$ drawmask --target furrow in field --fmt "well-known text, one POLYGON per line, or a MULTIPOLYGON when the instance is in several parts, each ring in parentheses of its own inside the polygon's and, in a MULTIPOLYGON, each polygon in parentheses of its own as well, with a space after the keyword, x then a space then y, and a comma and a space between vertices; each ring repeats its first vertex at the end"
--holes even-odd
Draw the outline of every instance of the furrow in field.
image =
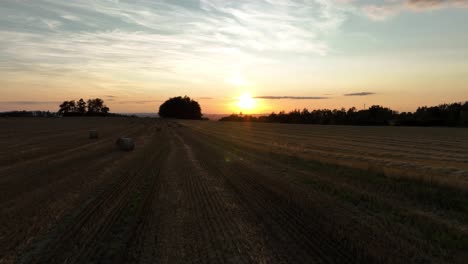
MULTIPOLYGON (((53 167, 61 170, 47 170, 42 171, 32 170, 38 179, 47 175, 48 179, 42 179, 38 182, 44 183, 44 186, 36 186, 32 184, 25 184, 25 186, 35 187, 34 191, 27 191, 28 196, 23 196, 19 201, 12 204, 24 204, 16 208, 22 210, 20 212, 12 211, 12 216, 16 218, 21 218, 10 222, 20 226, 24 223, 25 228, 19 229, 14 227, 6 232, 11 232, 11 235, 19 238, 21 232, 28 232, 27 236, 30 240, 23 240, 21 248, 23 248, 30 243, 33 238, 49 229, 62 223, 68 221, 70 213, 65 213, 66 211, 70 212, 75 207, 80 207, 78 202, 81 201, 82 205, 87 203, 95 195, 92 191, 96 191, 97 186, 106 184, 105 181, 113 181, 112 174, 119 166, 119 162, 128 163, 128 158, 124 157, 123 153, 115 151, 112 143, 107 147, 96 146, 95 150, 88 149, 90 155, 83 155, 81 160, 68 157, 60 167, 53 167), (54 221, 49 220, 48 224, 43 222, 53 217, 54 221), (69 171, 73 167, 81 169, 69 171), (33 226, 25 223, 33 221, 33 226)), ((137 142, 141 142, 141 133, 145 131, 141 127, 131 133, 137 138, 137 142)), ((16 252, 21 254, 21 250, 16 252)))
MULTIPOLYGON (((365 151, 361 151, 358 149, 347 149, 336 144, 336 148, 329 142, 325 142, 324 146, 317 148, 319 143, 312 139, 294 144, 277 145, 271 144, 272 141, 265 137, 258 137, 252 134, 245 136, 237 133, 230 133, 228 137, 233 141, 252 146, 267 148, 272 151, 294 153, 301 156, 322 160, 324 159, 348 162, 356 161, 362 163, 362 166, 369 165, 380 165, 394 169, 408 170, 412 171, 423 170, 437 175, 449 175, 458 178, 468 174, 468 165, 466 157, 458 162, 454 159, 441 158, 440 155, 433 159, 429 156, 425 158, 415 158, 414 155, 402 153, 389 155, 384 155, 377 144, 371 152, 365 151)), ((221 137, 226 137, 226 134, 214 131, 204 131, 202 132, 221 137)), ((277 137, 274 141, 279 141, 277 137)))
MULTIPOLYGON (((361 160, 369 159, 369 161, 376 160, 376 157, 387 163, 393 160, 402 160, 421 163, 423 165, 430 163, 433 165, 439 164, 444 167, 451 164, 457 167, 464 167, 468 169, 468 162, 467 158, 468 154, 457 157, 447 154, 451 151, 429 152, 411 150, 405 151, 405 149, 386 149, 378 145, 360 144, 346 144, 345 142, 333 141, 322 141, 316 138, 311 138, 301 141, 290 141, 283 138, 279 141, 278 138, 270 138, 263 136, 256 135, 242 136, 230 136, 234 140, 241 140, 248 144, 262 145, 266 148, 277 149, 281 151, 305 153, 315 153, 327 155, 328 154, 337 157, 345 156, 349 158, 357 157, 361 160)), ((211 134, 220 136, 225 134, 211 132, 211 134)))
MULTIPOLYGON (((254 190, 248 191, 240 188, 239 194, 243 194, 243 198, 248 197, 247 193, 260 193, 265 192, 263 196, 271 196, 264 203, 258 206, 257 210, 264 208, 274 208, 288 201, 290 202, 289 214, 296 222, 295 224, 289 223, 280 225, 290 228, 291 225, 303 228, 300 233, 309 233, 309 238, 303 238, 299 241, 310 239, 310 237, 315 237, 323 231, 320 229, 310 230, 311 226, 307 225, 301 227, 301 223, 319 224, 320 227, 328 232, 328 235, 321 234, 323 238, 320 248, 326 248, 324 241, 327 241, 326 237, 331 237, 336 230, 343 228, 343 237, 337 236, 335 242, 330 242, 330 248, 351 250, 352 255, 366 259, 368 253, 365 247, 357 248, 357 241, 353 242, 348 240, 348 243, 340 246, 336 241, 345 240, 346 237, 350 238, 354 230, 346 226, 359 219, 341 222, 345 226, 340 227, 340 222, 336 222, 331 218, 323 218, 326 214, 325 212, 336 214, 337 219, 348 219, 342 215, 349 214, 350 219, 353 219, 352 214, 359 215, 363 213, 341 207, 338 201, 331 200, 317 193, 312 195, 309 190, 304 191, 288 182, 287 179, 279 179, 273 180, 272 175, 264 175, 261 170, 252 170, 251 167, 245 167, 241 164, 235 162, 235 172, 231 172, 232 168, 230 170, 226 168, 219 170, 228 173, 227 179, 233 180, 243 176, 243 181, 248 181, 243 188, 247 188, 252 186, 256 186, 254 190), (311 216, 307 211, 303 211, 307 208, 313 212, 314 210, 320 215, 311 216), (322 203, 329 204, 329 209, 322 203), (303 205, 296 209, 295 205, 303 205), (355 247, 356 252, 353 252, 353 244, 355 247), (293 217, 299 217, 296 215, 300 215, 299 220, 293 217), (270 189, 270 191, 265 191, 265 189, 270 189), (345 231, 350 233, 346 235, 345 231), (255 177, 250 176, 255 174, 255 177), (246 172, 250 173, 244 174, 246 172)), ((366 231, 370 240, 378 232, 374 228, 368 229, 356 221, 355 226, 364 238, 366 231)), ((274 219, 281 215, 281 211, 275 211, 272 214, 264 217, 266 219, 274 219)), ((255 197, 245 203, 252 204, 259 203, 262 197, 255 197)), ((384 245, 390 242, 383 243, 384 239, 375 242, 382 244, 380 250, 387 250, 384 245)), ((373 258, 380 261, 378 254, 373 254, 373 258)), ((336 252, 328 255, 340 256, 336 252)), ((375 227, 379 227, 378 223, 374 223, 375 227)), ((272 222, 266 226, 273 226, 272 222)), ((205 138, 205 143, 210 139, 205 138)), ((218 159, 218 165, 222 163, 218 159)), ((240 184, 237 181, 233 184, 240 184)), ((292 254, 284 254, 289 256, 292 254)))
POLYGON ((12 160, 4 167, 0 171, 3 175, 8 175, 8 170, 12 168, 15 169, 20 165, 27 166, 34 166, 34 163, 40 163, 46 161, 51 165, 65 158, 73 158, 79 156, 80 154, 85 155, 86 152, 90 153, 90 148, 100 145, 108 144, 115 140, 118 135, 133 135, 141 131, 145 128, 144 124, 138 124, 140 125, 126 127, 122 130, 114 128, 110 133, 102 135, 100 140, 92 140, 86 139, 87 132, 85 132, 68 137, 62 142, 45 141, 37 144, 41 146, 35 151, 44 151, 41 156, 37 153, 29 154, 25 157, 17 158, 16 160, 12 160), (60 146, 59 148, 55 148, 54 146, 60 146), (51 148, 47 145, 53 146, 51 148), (68 144, 62 144, 66 142, 68 144))
MULTIPOLYGON (((35 191, 42 192, 48 189, 44 187, 51 187, 58 182, 63 181, 68 178, 74 173, 79 175, 84 166, 94 166, 93 162, 105 159, 116 152, 113 142, 113 137, 95 142, 85 146, 77 146, 72 150, 60 153, 54 153, 50 155, 57 158, 52 161, 43 158, 8 168, 0 172, 4 175, 0 179, 2 186, 2 192, 0 198, 0 204, 7 202, 11 203, 12 199, 19 197, 24 193, 34 194, 35 191)), ((144 131, 144 126, 137 129, 132 129, 130 135, 136 136, 144 131)), ((80 181, 80 176, 75 178, 80 181)))
POLYGON ((439 158, 443 156, 451 159, 465 161, 468 154, 467 148, 461 148, 460 143, 454 146, 446 149, 439 147, 430 147, 435 144, 434 139, 424 141, 419 144, 414 144, 414 141, 404 143, 401 139, 395 140, 395 144, 387 145, 381 140, 374 141, 367 137, 362 137, 362 140, 358 140, 354 137, 350 135, 338 137, 311 133, 300 138, 290 130, 288 134, 284 134, 280 137, 276 134, 269 131, 253 130, 244 130, 237 128, 239 133, 227 133, 230 131, 218 130, 209 130, 219 135, 229 135, 229 137, 247 139, 253 141, 286 146, 289 145, 299 146, 306 148, 314 149, 318 147, 331 152, 347 150, 352 151, 360 151, 364 153, 379 154, 383 151, 387 151, 395 156, 404 155, 425 159, 433 157, 439 158))
MULTIPOLYGON (((337 219, 345 219, 354 216, 359 223, 366 223, 364 230, 349 229, 342 233, 351 235, 358 232, 359 238, 352 244, 366 246, 380 243, 382 248, 401 248, 400 253, 409 252, 408 256, 412 255, 421 260, 426 259, 424 249, 431 248, 436 251, 441 250, 433 243, 439 243, 440 238, 429 233, 425 234, 426 238, 421 240, 421 232, 427 232, 428 225, 435 230, 446 230, 452 234, 446 240, 454 239, 452 243, 463 243, 464 239, 460 235, 466 233, 457 221, 447 221, 447 212, 433 207, 435 205, 433 201, 427 201, 413 200, 422 198, 414 195, 406 196, 405 192, 407 188, 403 185, 394 189, 391 181, 380 181, 383 186, 371 179, 365 180, 358 176, 352 181, 342 178, 335 178, 330 175, 319 175, 310 170, 291 167, 288 163, 288 155, 283 155, 283 160, 276 160, 265 151, 257 149, 253 146, 246 147, 223 137, 214 145, 219 146, 232 161, 241 160, 244 164, 249 158, 249 168, 258 167, 258 163, 266 165, 255 174, 260 178, 262 170, 270 172, 270 177, 280 170, 274 168, 283 165, 287 168, 288 173, 297 177, 299 185, 305 186, 304 180, 308 178, 314 181, 314 185, 328 183, 333 190, 332 195, 341 198, 333 203, 327 214, 333 214, 333 210, 338 210, 348 216, 337 217, 337 219), (373 236, 380 239, 374 242, 364 241, 366 229, 371 230, 369 238, 373 236), (390 211, 399 213, 391 217, 394 224, 388 225, 390 211), (413 221, 424 221, 424 225, 415 225, 413 221), (376 201, 381 207, 379 211, 375 211, 376 201), (431 214, 426 210, 432 210, 436 213, 440 213, 438 216, 431 214), (354 197, 346 197, 342 195, 352 193, 354 197), (349 185, 350 183, 359 185, 355 186, 349 185), (355 207, 352 211, 349 206, 355 207), (372 195, 366 191, 372 191, 372 195), (367 186, 373 184, 378 186, 367 186), (361 187, 370 189, 360 189, 361 187), (406 244, 401 242, 406 240, 406 244), (389 246, 392 242, 394 246, 389 246)), ((446 244, 444 256, 445 261, 453 262, 449 249, 456 250, 456 246, 446 244)), ((293 194, 300 193, 295 186, 287 186, 286 181, 283 185, 285 191, 294 190, 293 194)), ((206 143, 217 142, 209 138, 198 136, 206 143)), ((428 199, 437 194, 430 190, 427 190, 428 199)), ((301 198, 301 194, 294 199, 300 204, 301 198)), ((299 188, 309 195, 310 189, 299 188)), ((457 213, 460 217, 464 217, 465 211, 457 213)), ((274 186, 274 184, 266 184, 266 180, 261 181, 267 186, 274 186)), ((461 205, 453 204, 453 210, 461 205)), ((421 190, 424 189, 424 183, 421 183, 421 190)), ((386 253, 381 256, 388 256, 392 253, 386 253)), ((381 178, 382 174, 374 177, 381 178)), ((326 189, 319 188, 321 192, 326 189)), ((456 211, 451 211, 451 216, 456 211)), ((434 185, 432 188, 437 189, 434 185)))
POLYGON ((222 262, 239 263, 247 263, 246 254, 240 254, 240 252, 246 252, 246 245, 247 240, 238 236, 238 223, 233 222, 232 212, 235 208, 235 204, 229 201, 229 196, 221 182, 217 181, 217 176, 211 171, 201 167, 199 158, 194 155, 190 144, 175 131, 174 132, 178 143, 182 148, 187 164, 187 171, 181 175, 186 175, 187 182, 184 189, 188 195, 187 205, 193 210, 192 222, 194 219, 197 226, 197 232, 202 240, 192 250, 201 254, 201 261, 208 263, 218 263, 222 262))
MULTIPOLYGON (((229 168, 225 167, 217 170, 219 177, 223 177, 227 184, 227 188, 233 192, 241 205, 243 210, 249 213, 260 227, 271 251, 276 253, 276 259, 283 259, 287 262, 310 263, 332 263, 336 261, 349 261, 351 258, 345 254, 340 252, 340 247, 328 240, 317 228, 313 226, 313 222, 305 224, 303 214, 288 203, 286 199, 280 198, 276 193, 269 191, 265 187, 254 180, 259 176, 247 168, 240 168, 234 172, 232 171, 233 167, 229 168)), ((204 153, 216 154, 205 149, 197 154, 206 156, 205 160, 210 159, 208 155, 204 153)), ((207 167, 216 168, 215 163, 207 162, 207 167)), ((266 181, 264 184, 269 185, 266 181)))
POLYGON ((161 169, 161 181, 158 194, 155 198, 153 212, 150 216, 152 220, 146 227, 149 232, 142 235, 141 242, 137 243, 142 250, 131 250, 140 253, 133 256, 133 263, 171 263, 175 262, 184 263, 194 262, 205 263, 277 263, 277 261, 272 261, 270 252, 262 246, 261 238, 252 227, 252 222, 246 220, 242 211, 222 180, 210 169, 203 166, 203 157, 194 155, 191 144, 174 131, 169 154, 161 169))
MULTIPOLYGON (((129 199, 142 184, 142 173, 146 172, 146 166, 140 167, 136 170, 130 166, 132 160, 127 160, 124 165, 124 171, 116 175, 117 179, 111 181, 106 187, 102 186, 103 192, 95 198, 91 198, 79 211, 77 215, 72 214, 62 221, 58 227, 47 234, 39 241, 35 245, 21 260, 28 262, 33 261, 40 263, 44 261, 50 263, 59 263, 65 260, 71 262, 87 258, 89 253, 94 251, 94 243, 101 235, 106 233, 111 228, 113 223, 118 219, 129 199)), ((131 155, 142 155, 144 149, 142 145, 142 149, 131 155)), ((117 170, 107 172, 109 173, 116 172, 117 170)))
POLYGON ((31 158, 38 157, 42 154, 57 151, 62 151, 79 143, 81 144, 89 142, 88 138, 88 130, 97 128, 101 135, 105 137, 116 131, 123 131, 124 129, 132 126, 132 120, 123 119, 113 120, 106 120, 105 125, 101 124, 102 119, 97 119, 85 120, 88 122, 82 122, 83 119, 77 118, 71 120, 59 120, 55 119, 47 120, 40 120, 41 122, 32 122, 29 126, 17 128, 18 124, 13 125, 14 131, 9 132, 12 134, 8 140, 8 144, 4 146, 4 152, 0 154, 0 164, 7 165, 18 161, 27 160, 31 158), (42 128, 42 122, 48 122, 48 129, 42 129, 39 134, 37 130, 42 128), (69 138, 74 138, 76 141, 70 141, 69 138))
MULTIPOLYGON (((197 126, 194 128, 221 133, 228 135, 233 135, 232 131, 236 131, 235 135, 239 135, 246 138, 254 137, 269 138, 276 140, 285 141, 284 139, 290 139, 294 142, 303 143, 312 143, 310 140, 314 139, 313 143, 326 142, 334 140, 343 145, 350 144, 369 144, 379 149, 387 147, 387 140, 393 141, 388 147, 393 147, 410 153, 414 150, 420 150, 424 152, 445 152, 445 154, 463 155, 468 153, 466 150, 468 146, 466 135, 461 135, 456 134, 457 130, 447 130, 446 132, 454 133, 453 136, 448 137, 447 141, 450 142, 450 146, 446 147, 441 146, 437 136, 433 135, 422 139, 413 136, 405 138, 400 130, 394 135, 390 132, 385 132, 388 128, 374 127, 361 127, 367 130, 375 130, 377 135, 373 135, 367 132, 364 136, 361 132, 356 135, 347 132, 352 128, 352 132, 360 128, 341 126, 320 126, 298 125, 286 125, 256 124, 252 125, 232 124, 207 124, 208 129, 204 126, 197 126), (275 128, 284 126, 285 129, 281 130, 275 128), (455 138, 459 135, 459 141, 455 138), (270 125, 265 127, 261 125, 270 125), (387 134, 392 136, 385 136, 387 134)), ((419 128, 426 130, 417 131, 423 134, 429 132, 431 128, 419 128)), ((390 128, 391 129, 405 129, 403 128, 390 128)))

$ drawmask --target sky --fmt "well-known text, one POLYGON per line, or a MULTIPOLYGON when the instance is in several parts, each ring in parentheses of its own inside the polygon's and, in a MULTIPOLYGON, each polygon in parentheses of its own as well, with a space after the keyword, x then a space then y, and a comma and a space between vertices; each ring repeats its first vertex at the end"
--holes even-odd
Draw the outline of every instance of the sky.
POLYGON ((281 110, 355 107, 359 109, 377 104, 401 111, 413 111, 419 106, 464 101, 468 100, 468 0, 206 0, 77 0, 73 1, 53 0, 0 0, 0 111, 17 110, 57 110, 61 101, 101 97, 113 112, 156 112, 163 101, 171 97, 187 95, 199 102, 204 113, 227 114, 243 111, 249 113, 267 113, 281 110), (237 102, 250 96, 254 98, 253 102, 237 102))

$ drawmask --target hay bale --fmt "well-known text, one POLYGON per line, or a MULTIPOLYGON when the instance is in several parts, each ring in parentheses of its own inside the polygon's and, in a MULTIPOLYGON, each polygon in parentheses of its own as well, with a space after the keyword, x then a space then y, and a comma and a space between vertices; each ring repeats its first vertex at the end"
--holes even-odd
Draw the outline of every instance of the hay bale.
POLYGON ((95 139, 99 138, 99 135, 97 130, 90 130, 89 133, 89 139, 95 139))
POLYGON ((127 151, 131 151, 135 148, 135 144, 133 138, 121 137, 117 139, 116 144, 120 150, 127 151))

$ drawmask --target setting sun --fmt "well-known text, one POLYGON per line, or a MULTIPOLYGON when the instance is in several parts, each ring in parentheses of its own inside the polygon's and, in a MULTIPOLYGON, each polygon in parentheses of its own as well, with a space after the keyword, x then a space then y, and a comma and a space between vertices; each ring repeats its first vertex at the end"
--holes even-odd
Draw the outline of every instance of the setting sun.
POLYGON ((238 105, 241 111, 251 110, 254 109, 256 105, 256 102, 254 98, 249 94, 244 94, 239 97, 238 105))

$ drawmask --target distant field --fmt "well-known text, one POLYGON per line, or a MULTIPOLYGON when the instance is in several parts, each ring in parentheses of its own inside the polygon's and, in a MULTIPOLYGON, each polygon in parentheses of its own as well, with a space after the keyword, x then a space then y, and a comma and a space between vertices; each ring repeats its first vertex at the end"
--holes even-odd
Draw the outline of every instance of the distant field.
POLYGON ((155 119, 120 118, 24 119, 0 119, 0 263, 337 263, 466 263, 468 259, 468 129, 439 128, 322 126, 198 121, 163 121, 155 119), (137 141, 134 152, 121 152, 113 145, 118 136, 131 136, 137 141), (89 129, 98 129, 100 136, 96 141, 88 139, 89 129))
POLYGON ((376 170, 391 175, 412 175, 438 181, 465 185, 468 180, 468 128, 435 128, 413 127, 370 127, 282 124, 256 123, 240 123, 195 122, 190 124, 192 128, 211 135, 226 139, 237 144, 273 153, 279 153, 336 164, 341 164, 357 168, 376 170))

